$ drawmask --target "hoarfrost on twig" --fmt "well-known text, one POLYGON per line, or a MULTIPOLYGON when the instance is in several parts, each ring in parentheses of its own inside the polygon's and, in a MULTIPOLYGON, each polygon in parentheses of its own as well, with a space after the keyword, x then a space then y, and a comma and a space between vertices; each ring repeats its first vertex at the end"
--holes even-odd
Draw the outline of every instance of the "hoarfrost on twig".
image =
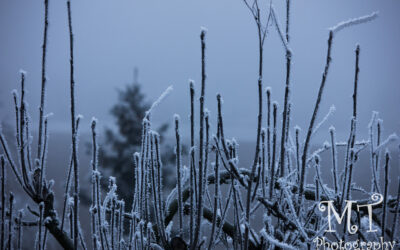
POLYGON ((343 21, 334 26, 329 29, 330 30, 335 34, 341 30, 345 28, 350 27, 354 25, 365 23, 373 20, 377 18, 379 12, 376 11, 369 15, 362 16, 357 18, 353 18, 346 21, 343 21))
POLYGON ((171 86, 168 87, 159 97, 151 106, 146 112, 146 113, 145 117, 149 117, 154 108, 156 108, 163 100, 164 99, 172 92, 173 88, 172 84, 171 86))

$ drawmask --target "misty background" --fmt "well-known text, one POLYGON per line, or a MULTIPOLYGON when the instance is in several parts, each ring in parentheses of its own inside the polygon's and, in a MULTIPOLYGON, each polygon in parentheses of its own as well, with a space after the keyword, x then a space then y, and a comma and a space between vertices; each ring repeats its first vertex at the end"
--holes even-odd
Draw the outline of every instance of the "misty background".
MULTIPOLYGON (((257 35, 254 20, 241 0, 199 1, 146 1, 123 0, 119 1, 73 1, 73 20, 75 40, 75 77, 77 85, 77 112, 85 117, 81 127, 83 133, 89 131, 90 117, 98 117, 100 126, 114 127, 109 110, 117 100, 117 91, 133 81, 133 67, 139 67, 139 81, 149 100, 154 100, 170 85, 174 85, 174 92, 155 110, 153 121, 160 123, 167 122, 172 124, 173 113, 181 114, 184 135, 188 137, 188 116, 189 109, 188 78, 200 82, 200 46, 199 35, 201 26, 207 27, 207 106, 211 113, 211 122, 215 121, 216 93, 221 93, 224 99, 224 109, 227 135, 250 141, 255 140, 257 105, 257 35)), ((373 110, 380 112, 380 116, 384 121, 385 135, 400 131, 398 65, 400 54, 399 1, 293 1, 292 5, 290 46, 293 52, 291 100, 293 104, 291 125, 298 125, 304 130, 308 124, 320 82, 327 46, 328 28, 341 21, 379 11, 379 18, 373 22, 348 29, 335 36, 333 51, 333 61, 326 87, 320 114, 320 120, 332 104, 338 109, 326 124, 317 137, 323 140, 329 139, 328 128, 332 123, 336 126, 339 140, 346 140, 350 124, 354 71, 354 50, 358 42, 361 47, 359 93, 359 135, 366 135, 368 123, 373 110)), ((43 31, 43 3, 39 1, 6 0, 0 2, 0 103, 0 117, 2 121, 14 122, 11 90, 19 87, 19 68, 28 71, 26 84, 28 92, 27 96, 33 124, 33 129, 37 129, 40 88, 41 51, 43 31)), ((69 60, 66 3, 62 1, 50 1, 47 64, 47 102, 46 111, 55 113, 49 124, 50 132, 69 132, 69 60)), ((284 52, 274 27, 270 27, 265 46, 264 86, 272 86, 272 98, 282 103, 284 91, 285 63, 284 52)), ((279 17, 284 21, 284 1, 274 1, 279 17)))

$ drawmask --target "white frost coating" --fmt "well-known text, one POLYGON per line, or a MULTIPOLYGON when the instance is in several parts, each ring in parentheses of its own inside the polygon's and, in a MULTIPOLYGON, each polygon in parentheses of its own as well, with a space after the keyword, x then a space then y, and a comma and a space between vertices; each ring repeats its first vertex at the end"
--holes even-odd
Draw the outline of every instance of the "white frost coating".
POLYGON ((224 101, 221 94, 219 93, 217 93, 217 96, 219 96, 221 104, 224 104, 224 101))
POLYGON ((54 186, 55 182, 54 179, 52 179, 48 181, 48 189, 50 189, 54 186))
POLYGON ((189 180, 190 175, 190 171, 188 167, 185 164, 182 168, 182 186, 186 186, 185 185, 189 180))
POLYGON ((160 136, 159 133, 153 130, 150 131, 150 132, 152 136, 159 137, 160 136))
POLYGON ((177 192, 176 187, 174 187, 169 194, 166 199, 166 205, 167 211, 171 203, 175 198, 177 194, 177 192))
POLYGON ((44 218, 43 224, 45 225, 52 221, 52 218, 50 216, 46 216, 48 217, 44 218))
POLYGON ((150 243, 150 245, 151 249, 158 250, 163 250, 163 248, 157 244, 155 243, 150 243))
POLYGON ((205 34, 209 31, 208 30, 206 27, 202 26, 200 28, 202 33, 206 33, 205 34))
POLYGON ((394 134, 389 135, 387 139, 383 142, 375 149, 375 153, 377 153, 377 151, 378 151, 386 145, 394 141, 397 141, 399 138, 396 133, 392 133, 394 134))
POLYGON ((174 114, 174 120, 176 121, 180 121, 180 116, 178 114, 174 114))
POLYGON ((221 211, 218 207, 217 210, 217 217, 221 217, 221 211))
POLYGON ((341 30, 348 27, 359 24, 365 23, 373 20, 377 18, 378 16, 378 12, 376 11, 369 15, 362 16, 357 18, 350 19, 346 21, 341 22, 336 25, 335 26, 330 28, 330 32, 331 31, 335 34, 341 30))
POLYGON ((93 177, 100 177, 101 175, 101 173, 97 170, 92 170, 92 173, 93 177))
POLYGON ((336 110, 336 107, 333 105, 332 105, 329 110, 327 114, 325 116, 318 124, 315 128, 313 132, 314 135, 320 128, 328 119, 336 110))
POLYGON ((205 114, 205 118, 210 116, 210 112, 206 107, 204 112, 205 114))
POLYGON ((69 197, 68 200, 68 202, 69 206, 73 206, 74 204, 74 198, 73 197, 69 197))
POLYGON ((15 89, 14 88, 11 92, 12 95, 16 98, 18 98, 18 91, 15 89))
POLYGON ((271 5, 271 11, 274 21, 277 31, 284 47, 286 51, 291 51, 289 47, 288 48, 288 43, 285 36, 283 35, 282 31, 281 26, 278 19, 273 5, 271 5))
POLYGON ((169 239, 171 235, 171 231, 173 226, 173 221, 171 221, 168 225, 165 230, 167 238, 169 239))
POLYGON ((91 119, 91 123, 92 123, 96 124, 98 121, 99 120, 95 117, 92 117, 91 119))
POLYGON ((51 112, 44 116, 45 119, 49 119, 48 118, 54 115, 55 114, 51 112))
POLYGON ((27 75, 27 71, 26 71, 22 69, 20 69, 19 72, 20 74, 27 75))
POLYGON ((232 145, 236 148, 234 149, 238 149, 236 147, 240 146, 239 145, 235 138, 232 138, 232 145))
POLYGON ((370 122, 369 121, 368 128, 369 128, 371 129, 375 122, 379 113, 377 111, 373 111, 372 114, 372 116, 370 122))
POLYGON ((162 101, 164 99, 172 92, 173 88, 172 84, 171 86, 168 87, 160 96, 152 105, 148 111, 146 111, 146 117, 150 115, 154 108, 158 106, 162 101))

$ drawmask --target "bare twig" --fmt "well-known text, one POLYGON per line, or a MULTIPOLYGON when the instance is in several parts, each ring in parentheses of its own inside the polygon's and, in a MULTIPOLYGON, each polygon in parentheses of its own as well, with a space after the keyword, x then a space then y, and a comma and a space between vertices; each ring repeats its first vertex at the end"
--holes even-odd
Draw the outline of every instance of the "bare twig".
POLYGON ((74 191, 73 195, 74 199, 74 238, 73 236, 74 242, 74 248, 76 249, 78 248, 79 228, 78 222, 79 220, 79 172, 77 152, 77 137, 75 119, 76 121, 75 114, 75 92, 74 69, 73 38, 74 38, 72 30, 71 4, 70 0, 67 1, 68 19, 69 34, 70 44, 70 87, 71 119, 72 141, 72 155, 74 171, 74 191))
POLYGON ((48 10, 49 2, 48 0, 44 0, 45 11, 44 20, 43 44, 42 47, 42 61, 41 82, 41 95, 39 111, 39 126, 38 145, 37 158, 41 160, 42 152, 41 154, 42 149, 43 131, 44 111, 45 107, 46 87, 46 57, 47 45, 48 21, 48 10))

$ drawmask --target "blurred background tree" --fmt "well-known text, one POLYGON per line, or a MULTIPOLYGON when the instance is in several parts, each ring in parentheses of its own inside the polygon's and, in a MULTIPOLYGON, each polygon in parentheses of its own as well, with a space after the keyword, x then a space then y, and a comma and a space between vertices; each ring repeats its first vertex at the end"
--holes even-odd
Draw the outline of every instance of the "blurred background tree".
MULTIPOLYGON (((117 192, 120 198, 124 198, 127 208, 130 208, 132 199, 133 177, 134 170, 133 157, 134 152, 140 151, 142 130, 142 122, 146 111, 150 108, 151 102, 147 101, 145 95, 142 91, 141 86, 138 81, 138 69, 135 67, 133 81, 131 84, 126 85, 125 89, 118 90, 118 102, 112 107, 111 112, 116 122, 116 129, 107 128, 105 131, 105 139, 100 148, 99 159, 101 166, 107 173, 107 178, 102 178, 104 185, 108 185, 108 176, 114 176, 118 181, 118 188, 117 192)), ((162 159, 164 164, 163 173, 164 178, 163 182, 167 187, 171 185, 169 176, 173 175, 173 170, 168 166, 170 162, 174 162, 175 158, 172 149, 167 150, 162 151, 170 154, 163 154, 162 159)), ((160 135, 162 147, 172 148, 164 143, 164 135, 168 128, 168 124, 165 123, 155 129, 160 135)))

